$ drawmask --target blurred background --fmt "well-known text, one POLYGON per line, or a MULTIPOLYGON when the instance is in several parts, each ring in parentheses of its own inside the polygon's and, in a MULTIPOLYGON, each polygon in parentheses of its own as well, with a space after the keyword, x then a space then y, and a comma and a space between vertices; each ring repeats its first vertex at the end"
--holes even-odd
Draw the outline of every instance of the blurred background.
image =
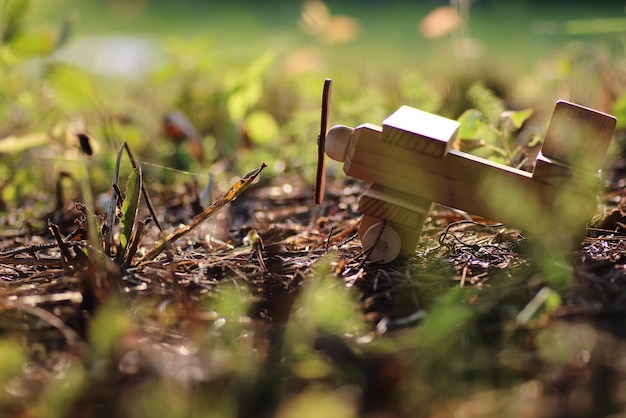
MULTIPOLYGON (((209 36, 216 50, 229 50, 233 55, 256 49, 271 49, 284 58, 296 49, 314 45, 329 56, 322 64, 327 71, 338 68, 361 72, 367 68, 411 68, 417 71, 436 72, 450 69, 455 63, 450 59, 467 58, 481 62, 484 67, 493 66, 492 70, 522 74, 530 70, 539 60, 549 57, 570 42, 581 40, 600 40, 623 32, 626 28, 625 3, 617 1, 600 1, 596 2, 517 0, 504 3, 486 0, 416 1, 329 1, 325 2, 271 1, 262 3, 241 0, 229 2, 205 1, 129 0, 89 1, 59 0, 53 4, 42 0, 32 0, 33 23, 43 22, 53 24, 69 19, 74 22, 72 42, 78 43, 84 38, 107 36, 128 36, 129 48, 138 45, 132 40, 161 41, 170 37, 190 39, 209 36)), ((314 68, 311 62, 300 62, 299 69, 305 69, 307 63, 314 68)))
POLYGON ((122 139, 147 159, 181 169, 200 170, 219 160, 240 173, 266 160, 276 175, 295 170, 307 181, 311 181, 315 155, 306 151, 317 134, 321 81, 330 76, 335 82, 331 124, 379 123, 403 103, 454 118, 475 105, 468 96, 469 87, 479 82, 509 109, 532 108, 534 112, 526 127, 527 137, 543 130, 556 100, 566 99, 617 115, 626 112, 624 58, 626 26, 626 3, 615 1, 582 2, 522 0, 500 2, 487 0, 413 1, 254 1, 93 0, 10 0, 2 2, 4 12, 5 70, 2 79, 7 85, 0 105, 7 116, 0 124, 0 132, 3 136, 43 130, 60 132, 69 127, 82 126, 94 135, 94 147, 115 149, 122 139), (193 128, 196 145, 185 149, 164 140, 163 117, 173 110, 181 111, 193 128))

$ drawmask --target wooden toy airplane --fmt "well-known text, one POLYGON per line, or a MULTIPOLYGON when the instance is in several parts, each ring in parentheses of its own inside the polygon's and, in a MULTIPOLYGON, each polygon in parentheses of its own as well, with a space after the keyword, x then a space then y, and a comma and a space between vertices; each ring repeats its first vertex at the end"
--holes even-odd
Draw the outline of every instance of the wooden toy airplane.
MULTIPOLYGON (((358 233, 371 261, 385 263, 393 261, 400 255, 414 254, 424 222, 433 202, 524 229, 525 223, 520 221, 519 211, 506 209, 493 203, 493 185, 505 193, 519 192, 540 206, 541 214, 549 216, 565 203, 581 214, 582 224, 573 226, 582 228, 595 212, 597 206, 595 195, 599 181, 598 173, 614 133, 616 119, 612 116, 566 101, 557 102, 543 144, 532 173, 503 165, 451 148, 459 127, 456 121, 409 107, 403 106, 385 120, 382 127, 366 123, 355 128, 339 125, 327 132, 328 116, 330 106, 331 80, 326 79, 324 86, 320 135, 318 139, 318 172, 315 191, 315 203, 322 203, 325 178, 324 155, 343 163, 345 174, 372 184, 359 200, 359 211, 363 213, 358 233)), ((555 214, 554 223, 559 224, 558 218, 565 214, 555 214)), ((565 223, 571 229, 572 223, 565 223)))

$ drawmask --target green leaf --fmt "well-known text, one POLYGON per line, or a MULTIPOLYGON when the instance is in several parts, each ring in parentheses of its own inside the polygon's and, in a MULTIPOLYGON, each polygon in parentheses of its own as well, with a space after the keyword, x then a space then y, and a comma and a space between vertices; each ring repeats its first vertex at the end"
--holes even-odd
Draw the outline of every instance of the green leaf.
POLYGON ((260 79, 267 71, 275 58, 275 54, 270 51, 262 55, 250 64, 246 69, 246 73, 248 80, 256 79, 260 79))
POLYGON ((123 250, 126 249, 132 235, 139 204, 141 189, 141 171, 140 167, 135 168, 129 176, 124 200, 122 205, 121 212, 120 226, 124 230, 120 238, 120 244, 123 250))
POLYGON ((531 108, 517 111, 508 111, 503 113, 503 116, 508 118, 512 123, 516 129, 520 129, 525 121, 532 115, 533 111, 531 108))
POLYGON ((8 339, 2 339, 0 342, 0 383, 4 386, 11 377, 19 374, 23 363, 26 359, 23 351, 18 343, 8 339))
POLYGON ((94 359, 101 360, 106 360, 119 349, 120 343, 124 335, 128 333, 132 328, 132 321, 129 314, 117 300, 110 300, 100 308, 90 324, 88 338, 94 359))
POLYGON ((468 89, 467 96, 468 98, 478 110, 482 112, 482 113, 489 122, 495 126, 499 121, 502 114, 505 110, 500 99, 489 89, 480 82, 476 82, 468 89))
POLYGON ((539 146, 540 146, 543 140, 542 136, 538 134, 533 134, 530 138, 528 142, 527 147, 532 148, 539 146))
POLYGON ((229 96, 227 100, 227 108, 230 119, 234 122, 238 122, 244 119, 245 116, 249 111, 259 100, 262 94, 262 84, 260 80, 254 80, 234 90, 229 96))
POLYGON ((19 32, 10 42, 10 47, 16 55, 25 58, 49 55, 55 50, 57 43, 57 34, 51 29, 44 28, 42 29, 38 29, 19 32))
POLYGON ((269 52, 261 56, 239 72, 234 72, 227 74, 224 83, 225 89, 230 92, 227 101, 227 108, 230 119, 234 122, 239 122, 243 120, 253 106, 258 102, 262 95, 263 89, 263 77, 274 60, 274 54, 269 52))
POLYGON ((267 112, 263 111, 253 111, 246 117, 246 126, 248 135, 254 144, 268 144, 276 140, 279 134, 279 127, 273 116, 267 112))
POLYGON ((62 64, 58 64, 51 67, 47 77, 48 84, 60 106, 67 110, 77 110, 89 107, 93 108, 94 104, 97 103, 97 98, 95 88, 91 77, 85 72, 74 66, 62 64))
POLYGON ((625 93, 615 101, 613 105, 612 113, 617 119, 617 124, 616 129, 622 129, 626 127, 626 93, 625 93))
POLYGON ((19 33, 19 30, 22 25, 30 4, 30 0, 6 0, 0 3, 0 7, 2 7, 2 13, 0 13, 0 27, 3 29, 0 33, 0 42, 10 40, 19 33))
POLYGON ((437 299, 436 303, 429 311, 423 322, 417 330, 417 335, 426 349, 430 351, 434 349, 437 354, 444 354, 450 350, 454 345, 454 341, 457 340, 467 327, 475 318, 475 312, 468 306, 467 301, 475 291, 461 288, 454 288, 445 293, 437 299))
POLYGON ((480 139, 479 132, 487 125, 481 112, 475 109, 468 109, 457 119, 460 124, 457 136, 461 140, 471 140, 480 139))
POLYGON ((315 333, 321 330, 332 335, 356 334, 365 329, 365 325, 354 290, 344 286, 337 285, 331 274, 331 258, 327 257, 316 266, 315 276, 316 280, 310 281, 304 289, 299 301, 299 306, 295 315, 297 327, 292 330, 292 334, 299 334, 303 332, 315 333))
POLYGON ((510 161, 503 157, 493 152, 488 156, 484 158, 486 158, 490 160, 492 162, 503 165, 508 166, 510 165, 510 161))

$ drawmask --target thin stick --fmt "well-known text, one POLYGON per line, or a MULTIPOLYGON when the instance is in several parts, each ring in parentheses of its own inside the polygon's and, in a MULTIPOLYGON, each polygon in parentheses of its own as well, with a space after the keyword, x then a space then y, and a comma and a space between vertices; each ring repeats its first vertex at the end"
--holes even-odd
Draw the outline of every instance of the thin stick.
POLYGON ((21 257, 9 256, 5 257, 0 257, 0 264, 13 265, 36 266, 59 267, 63 267, 63 263, 62 259, 56 258, 25 258, 21 257))
MULTIPOLYGON (((146 203, 148 209, 157 227, 161 233, 164 233, 164 230, 159 222, 146 188, 144 182, 142 175, 141 182, 141 191, 146 203)), ((132 166, 135 170, 140 166, 126 142, 124 146, 126 150, 132 166)))

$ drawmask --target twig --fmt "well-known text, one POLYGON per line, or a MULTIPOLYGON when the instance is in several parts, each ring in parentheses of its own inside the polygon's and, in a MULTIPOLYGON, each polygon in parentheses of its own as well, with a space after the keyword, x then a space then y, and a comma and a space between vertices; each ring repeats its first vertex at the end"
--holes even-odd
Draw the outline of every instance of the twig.
POLYGON ((27 266, 34 266, 59 267, 63 267, 63 263, 61 259, 57 258, 52 259, 40 258, 26 258, 10 256, 6 257, 2 256, 4 257, 0 257, 0 264, 22 265, 27 266))
POLYGON ((64 269, 68 270, 71 262, 73 258, 66 244, 63 240, 60 233, 58 226, 50 221, 48 221, 49 229, 57 242, 59 249, 61 253, 61 257, 60 261, 64 269))
POLYGON ((331 227, 331 229, 328 235, 325 246, 325 252, 328 252, 330 245, 330 243, 331 237, 334 231, 334 227, 331 227))
POLYGON ((0 252, 0 259, 7 257, 13 257, 13 256, 25 253, 31 254, 31 255, 35 253, 43 250, 55 248, 58 244, 55 242, 51 243, 37 244, 25 247, 22 247, 7 251, 3 252, 0 252))
POLYGON ((378 244, 386 226, 386 221, 382 221, 382 227, 378 233, 378 234, 372 246, 364 250, 361 254, 361 255, 365 255, 365 257, 362 261, 359 266, 359 268, 362 268, 368 260, 370 256, 378 244))
POLYGON ((138 249, 145 227, 151 218, 146 221, 140 221, 136 223, 136 227, 133 231, 131 239, 127 247, 122 266, 125 269, 131 265, 132 260, 138 249))

